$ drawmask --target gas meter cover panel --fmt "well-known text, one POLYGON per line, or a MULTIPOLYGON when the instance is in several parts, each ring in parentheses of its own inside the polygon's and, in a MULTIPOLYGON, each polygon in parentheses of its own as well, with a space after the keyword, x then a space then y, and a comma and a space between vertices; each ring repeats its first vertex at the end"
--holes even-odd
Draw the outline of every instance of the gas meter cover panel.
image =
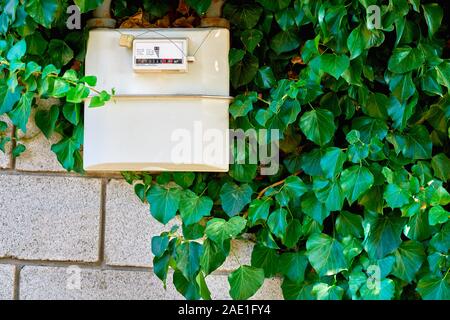
POLYGON ((229 95, 229 30, 220 28, 203 28, 189 29, 178 28, 174 29, 97 29, 90 31, 86 57, 85 74, 98 76, 96 90, 108 90, 115 89, 115 94, 105 106, 98 108, 89 108, 90 98, 85 101, 85 111, 84 166, 86 171, 200 171, 223 172, 228 171, 229 163, 229 130, 228 108, 230 100, 229 95), (132 39, 131 45, 121 46, 125 34, 125 39, 132 39))
POLYGON ((174 71, 187 72, 187 39, 138 39, 133 41, 133 69, 138 72, 151 72, 174 71))

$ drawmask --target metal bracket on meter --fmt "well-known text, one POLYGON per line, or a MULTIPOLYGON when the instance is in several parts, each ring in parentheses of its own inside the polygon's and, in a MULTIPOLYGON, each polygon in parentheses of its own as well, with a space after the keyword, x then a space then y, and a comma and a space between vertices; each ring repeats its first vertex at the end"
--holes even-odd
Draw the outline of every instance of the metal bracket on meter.
POLYGON ((159 72, 166 71, 187 72, 187 63, 196 61, 194 56, 186 56, 188 43, 187 39, 137 39, 132 35, 121 35, 119 45, 125 47, 132 48, 133 52, 133 69, 137 72, 159 72))

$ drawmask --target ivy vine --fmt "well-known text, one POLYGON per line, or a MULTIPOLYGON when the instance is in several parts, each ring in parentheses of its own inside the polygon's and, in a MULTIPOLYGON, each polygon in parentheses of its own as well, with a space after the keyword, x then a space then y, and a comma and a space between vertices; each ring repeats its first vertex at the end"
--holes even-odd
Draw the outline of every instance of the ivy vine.
MULTIPOLYGON (((150 204, 153 217, 165 225, 180 215, 182 225, 152 238, 153 270, 165 284, 172 269, 175 288, 188 299, 211 299, 205 278, 220 267, 230 254, 231 240, 244 237, 255 242, 250 265, 242 265, 228 276, 231 298, 245 300, 255 294, 269 277, 281 276, 283 296, 287 299, 450 299, 450 256, 449 186, 450 172, 449 126, 450 110, 449 88, 450 71, 448 27, 443 14, 450 11, 444 2, 412 0, 316 0, 227 0, 223 15, 231 22, 232 48, 230 52, 231 82, 235 98, 230 107, 230 128, 280 129, 281 164, 277 175, 263 177, 257 164, 232 164, 228 174, 196 173, 122 173, 141 200, 150 204), (368 23, 370 5, 380 6, 381 26, 377 29, 368 23)), ((52 147, 65 169, 80 171, 82 138, 81 103, 95 87, 95 78, 83 76, 84 40, 88 33, 80 31, 67 34, 64 17, 67 0, 2 0, 0 19, 0 115, 6 113, 18 130, 24 130, 36 98, 58 97, 62 104, 36 114, 36 122, 48 138, 56 131, 64 137, 52 147)), ((152 19, 176 16, 177 1, 113 1, 116 17, 130 16, 142 7, 152 19)), ((187 4, 201 14, 208 8, 211 0, 185 0, 187 4)), ((101 1, 74 1, 87 11, 96 7, 101 1)), ((97 92, 98 106, 109 99, 110 93, 97 92)), ((14 154, 18 155, 23 148, 17 139, 14 154)), ((0 146, 10 142, 3 133, 0 146)), ((5 132, 7 124, 0 121, 0 131, 5 132)))

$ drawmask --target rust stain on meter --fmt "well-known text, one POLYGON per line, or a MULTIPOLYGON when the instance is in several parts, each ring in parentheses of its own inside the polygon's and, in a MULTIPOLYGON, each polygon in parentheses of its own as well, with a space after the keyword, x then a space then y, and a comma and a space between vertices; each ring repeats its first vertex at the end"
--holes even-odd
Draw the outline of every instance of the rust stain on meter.
POLYGON ((159 72, 168 71, 187 72, 187 68, 188 64, 187 59, 187 39, 135 39, 133 42, 133 69, 137 72, 159 72))

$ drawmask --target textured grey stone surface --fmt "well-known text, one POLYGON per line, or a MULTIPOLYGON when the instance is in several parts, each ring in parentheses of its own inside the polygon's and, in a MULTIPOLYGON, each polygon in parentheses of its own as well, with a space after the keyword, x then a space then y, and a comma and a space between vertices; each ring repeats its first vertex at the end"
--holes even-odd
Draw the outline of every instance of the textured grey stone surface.
MULTIPOLYGON (((211 296, 213 300, 226 300, 231 299, 229 295, 229 289, 228 276, 224 275, 211 275, 206 278, 207 284, 211 292, 211 296)), ((254 296, 249 299, 251 300, 279 300, 283 299, 281 288, 281 282, 279 278, 270 278, 265 280, 263 285, 254 296)))
POLYGON ((0 265, 0 300, 11 300, 13 299, 14 291, 14 279, 15 267, 11 265, 0 265))
POLYGON ((241 265, 251 265, 251 256, 253 248, 254 243, 244 240, 233 240, 231 243, 231 249, 230 254, 227 258, 223 265, 219 267, 218 271, 233 271, 241 265))
POLYGON ((76 268, 46 267, 24 267, 21 272, 20 285, 20 299, 28 300, 41 299, 45 300, 49 299, 53 300, 66 299, 80 299, 85 300, 96 299, 107 300, 116 299, 120 300, 155 299, 159 300, 166 299, 181 299, 181 296, 171 287, 164 291, 161 281, 151 272, 137 271, 130 271, 79 269, 79 274, 76 268), (79 283, 82 287, 77 287, 79 283))
POLYGON ((153 218, 150 214, 149 205, 142 203, 134 193, 133 187, 123 180, 111 180, 107 186, 106 196, 105 239, 105 260, 107 264, 121 266, 152 266, 151 239, 154 235, 158 235, 164 231, 170 230, 170 226, 164 226, 153 218))
POLYGON ((49 141, 42 133, 38 133, 36 136, 30 139, 25 139, 20 142, 26 147, 26 151, 20 155, 20 157, 16 158, 16 169, 22 171, 35 171, 58 172, 65 172, 65 170, 58 161, 55 153, 51 150, 51 146, 56 143, 61 139, 60 135, 55 132, 49 141))
MULTIPOLYGON (((7 169, 11 168, 12 165, 11 160, 11 142, 8 142, 5 146, 5 152, 0 151, 0 169, 7 169)), ((7 116, 3 115, 1 116, 0 117, 0 121, 2 121, 8 124, 8 129, 5 134, 10 137, 11 137, 12 130, 12 126, 11 122, 7 116)))
MULTIPOLYGON (((166 226, 156 221, 150 214, 149 209, 149 205, 142 203, 134 193, 133 187, 123 180, 111 180, 107 186, 106 199, 105 256, 105 260, 108 265, 117 266, 136 266, 151 267, 153 258, 151 252, 151 239, 154 235, 158 235, 162 232, 170 230, 171 226, 180 222, 176 219, 166 226)), ((219 271, 231 271, 237 268, 241 264, 250 264, 251 253, 253 246, 250 242, 242 240, 232 241, 232 252, 219 271)))
POLYGON ((12 175, 0 173, 0 257, 13 257, 23 259, 46 260, 81 261, 98 261, 99 231, 101 181, 97 179, 89 179, 64 177, 12 175))
MULTIPOLYGON (((97 270, 73 267, 68 268, 58 267, 46 267, 26 266, 21 270, 20 285, 20 299, 26 300, 33 299, 80 299, 84 300, 95 299, 117 299, 121 300, 126 299, 134 300, 141 299, 147 300, 152 299, 162 300, 171 299, 184 299, 173 286, 169 278, 167 287, 165 291, 160 280, 150 271, 97 270)), ((206 278, 213 299, 230 299, 228 292, 229 287, 226 275, 213 275, 206 278)), ((262 289, 251 299, 282 299, 279 279, 266 279, 262 289)))

